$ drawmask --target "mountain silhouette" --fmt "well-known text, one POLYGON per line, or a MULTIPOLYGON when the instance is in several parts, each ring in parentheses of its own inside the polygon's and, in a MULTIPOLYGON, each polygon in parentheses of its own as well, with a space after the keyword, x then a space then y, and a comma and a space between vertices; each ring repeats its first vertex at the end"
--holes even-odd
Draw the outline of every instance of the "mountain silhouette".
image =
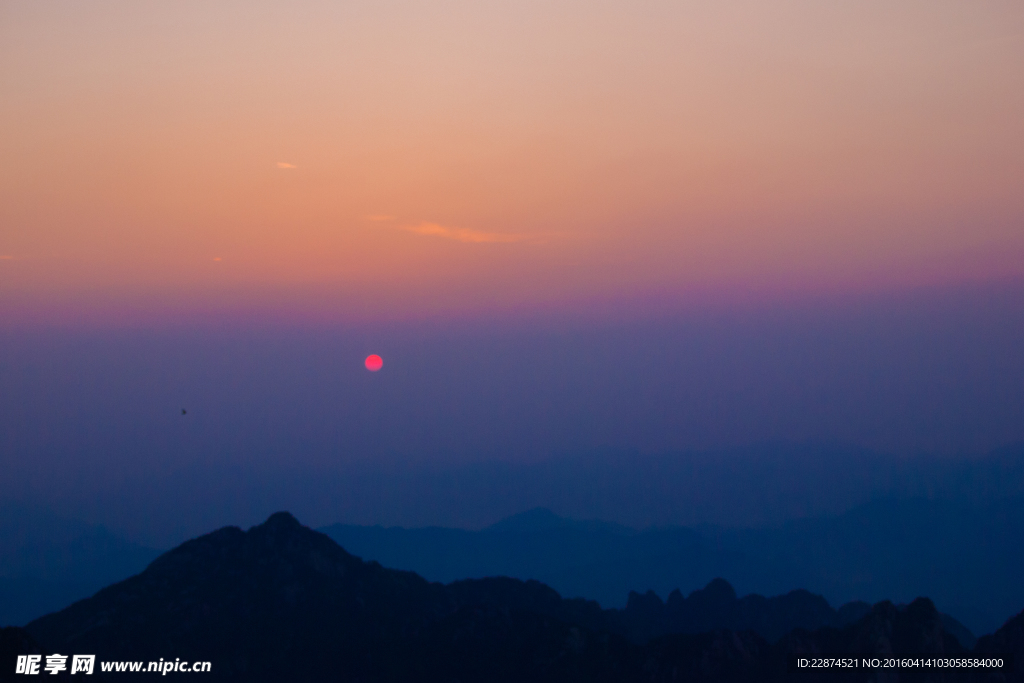
MULTIPOLYGON (((922 499, 873 501, 836 516, 803 519, 775 527, 740 529, 657 527, 638 530, 609 523, 569 520, 543 508, 521 513, 478 531, 438 528, 406 529, 335 524, 320 529, 353 553, 442 582, 497 575, 540 580, 565 595, 596 599, 603 607, 624 607, 630 590, 652 590, 666 600, 675 588, 691 591, 718 577, 727 577, 746 592, 775 595, 800 587, 825 596, 834 605, 860 600, 908 602, 919 595, 929 595, 940 608, 977 633, 992 632, 1013 615, 1012 608, 1024 602, 1024 585, 1019 580, 1019 567, 1024 564, 1024 498, 1017 496, 977 503, 922 499)), ((790 625, 751 625, 769 640, 790 625)), ((966 627, 958 636, 964 642, 974 642, 966 627)))
POLYGON ((62 608, 76 601, 91 595, 103 587, 142 571, 161 552, 125 540, 101 527, 63 518, 44 509, 23 505, 7 504, 0 507, 0 625, 22 625, 42 615, 62 608))
POLYGON ((993 634, 984 636, 978 640, 975 651, 981 655, 997 655, 1005 653, 1014 653, 1011 669, 1004 680, 1024 681, 1024 610, 993 634))
MULTIPOLYGON (((99 660, 155 660, 165 656, 213 662, 213 672, 203 678, 214 681, 316 680, 321 681, 777 681, 788 680, 787 653, 962 653, 968 650, 944 629, 940 614, 927 598, 902 607, 883 601, 850 624, 813 629, 796 628, 772 643, 750 630, 721 629, 709 620, 724 606, 741 615, 757 613, 722 580, 684 598, 675 595, 662 605, 660 624, 687 618, 694 627, 712 626, 708 633, 656 635, 643 644, 626 635, 640 610, 602 610, 595 602, 562 599, 554 590, 538 582, 495 577, 441 585, 352 556, 325 535, 304 527, 288 513, 278 513, 247 531, 230 526, 185 543, 157 558, 145 571, 58 612, 33 621, 26 628, 5 630, 5 658, 38 642, 46 652, 96 653, 99 660)), ((1021 615, 977 645, 988 653, 1008 648, 1022 658, 1021 615)), ((802 593, 778 602, 815 610, 819 599, 802 593)), ((925 678, 921 680, 976 680, 969 671, 954 678, 925 678)), ((118 680, 132 680, 132 674, 117 674, 118 680)))
MULTIPOLYGON (((18 655, 37 655, 42 656, 53 653, 45 651, 33 637, 24 629, 16 627, 5 627, 0 629, 0 683, 12 683, 20 679, 25 681, 25 676, 16 674, 16 661, 18 655)), ((59 681, 68 681, 73 680, 67 671, 53 675, 47 674, 47 679, 59 681)))

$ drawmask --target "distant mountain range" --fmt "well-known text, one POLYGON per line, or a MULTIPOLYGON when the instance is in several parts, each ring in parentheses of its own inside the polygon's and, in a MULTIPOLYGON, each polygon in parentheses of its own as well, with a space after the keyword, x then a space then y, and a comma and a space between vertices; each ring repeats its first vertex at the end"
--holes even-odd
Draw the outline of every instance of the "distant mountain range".
MULTIPOLYGON (((438 528, 413 529, 336 525, 321 529, 353 554, 445 583, 462 579, 501 576, 542 581, 563 595, 597 600, 604 607, 625 608, 632 590, 643 596, 652 591, 666 602, 677 588, 684 594, 700 589, 717 577, 725 577, 741 594, 784 595, 798 587, 824 595, 831 605, 887 599, 906 604, 921 594, 930 596, 942 612, 952 614, 974 634, 993 633, 1024 601, 1024 583, 1018 579, 1024 560, 1024 497, 1014 496, 976 502, 955 502, 939 499, 876 500, 839 515, 806 519, 758 529, 656 527, 638 530, 607 522, 568 520, 542 508, 519 514, 479 531, 438 528)), ((96 593, 101 587, 141 572, 160 552, 124 540, 99 527, 60 518, 42 509, 6 506, 0 512, 0 624, 19 625, 96 593)), ((957 635, 961 642, 971 641, 965 630, 957 635)))
MULTIPOLYGON (((595 602, 563 598, 541 582, 499 578, 433 584, 410 572, 387 569, 349 554, 327 536, 304 527, 287 513, 278 513, 249 531, 228 527, 187 542, 154 560, 145 571, 58 612, 0 633, 0 680, 13 680, 14 656, 26 652, 95 653, 100 660, 146 660, 171 657, 212 662, 213 670, 203 680, 220 681, 749 681, 792 681, 785 658, 791 653, 910 654, 950 655, 971 652, 948 630, 930 600, 923 598, 901 607, 888 602, 832 610, 822 598, 800 590, 777 598, 737 597, 729 584, 718 580, 685 598, 674 592, 664 604, 656 597, 633 594, 625 610, 603 610, 595 602), (785 632, 776 639, 758 636, 759 627, 785 632)), ((1024 616, 1023 612, 975 645, 973 653, 1011 655, 1011 668, 990 679, 970 671, 923 672, 912 680, 1024 681, 1024 616)), ((847 680, 829 672, 799 677, 807 681, 847 680)), ((133 680, 132 674, 116 674, 117 680, 133 680)))
POLYGON ((622 607, 630 590, 651 590, 664 597, 676 589, 692 590, 717 577, 726 577, 746 593, 781 594, 798 586, 826 595, 834 605, 856 600, 876 601, 888 598, 906 602, 924 593, 979 634, 994 631, 1024 602, 1024 583, 1020 579, 1024 558, 1024 496, 976 502, 918 499, 873 501, 840 515, 807 519, 759 529, 656 527, 639 531, 615 524, 567 520, 541 508, 517 515, 479 531, 433 528, 411 529, 340 525, 320 529, 356 555, 420 574, 430 580, 447 582, 470 577, 503 576, 540 580, 566 595, 595 599, 606 607, 622 607))
POLYGON ((104 586, 141 572, 161 552, 125 540, 102 527, 59 517, 42 508, 8 504, 0 507, 0 625, 23 624, 43 614, 60 609, 91 595, 104 586))

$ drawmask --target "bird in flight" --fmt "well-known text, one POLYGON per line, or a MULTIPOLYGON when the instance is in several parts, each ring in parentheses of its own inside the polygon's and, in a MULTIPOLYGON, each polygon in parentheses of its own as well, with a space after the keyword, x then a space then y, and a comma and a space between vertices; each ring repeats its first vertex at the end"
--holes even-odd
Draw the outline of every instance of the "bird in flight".
POLYGON ((181 413, 182 415, 186 415, 187 412, 186 409, 182 408, 181 413))

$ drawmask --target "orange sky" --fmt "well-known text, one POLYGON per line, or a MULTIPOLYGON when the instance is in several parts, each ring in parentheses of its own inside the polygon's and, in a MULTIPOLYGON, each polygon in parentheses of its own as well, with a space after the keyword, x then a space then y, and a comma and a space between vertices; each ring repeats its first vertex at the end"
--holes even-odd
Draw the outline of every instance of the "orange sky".
POLYGON ((555 305, 618 296, 686 296, 738 289, 841 290, 1024 276, 1024 3, 782 0, 778 2, 431 1, 295 2, 25 2, 0 5, 0 311, 163 310, 303 307, 344 317, 358 311, 393 315, 555 305))

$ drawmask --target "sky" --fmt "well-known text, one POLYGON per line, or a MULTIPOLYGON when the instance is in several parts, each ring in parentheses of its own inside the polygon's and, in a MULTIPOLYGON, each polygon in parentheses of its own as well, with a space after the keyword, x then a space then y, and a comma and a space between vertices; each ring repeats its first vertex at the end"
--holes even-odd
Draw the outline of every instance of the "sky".
MULTIPOLYGON (((652 523, 754 525, 835 512, 894 491, 892 470, 916 461, 917 481, 941 478, 951 459, 972 461, 1000 448, 1024 442, 1024 290, 990 286, 881 295, 840 306, 817 303, 730 313, 708 312, 611 323, 557 318, 499 321, 379 323, 341 327, 18 329, 0 335, 0 500, 47 506, 60 513, 98 523, 158 548, 230 523, 248 527, 278 510, 288 509, 309 525, 348 523, 477 528, 540 505, 572 518, 597 518, 642 527, 652 523), (367 372, 362 361, 373 352, 385 361, 379 372, 367 372)), ((1011 493, 1024 490, 1024 460, 1000 474, 1011 493)), ((946 495, 929 484, 911 494, 946 495)))
POLYGON ((644 2, 399 2, 89 2, 5 2, 0 9, 0 155, 0 306, 10 321, 102 325, 248 317, 326 322, 582 308, 613 317, 637 298, 658 297, 672 306, 846 292, 1021 277, 1024 266, 1024 133, 1024 10, 1018 2, 644 2))
MULTIPOLYGON (((553 1, 58 2, 9 0, 0 4, 0 421, 1 499, 41 500, 163 543, 221 519, 210 508, 175 527, 173 502, 146 528, 160 480, 207 478, 205 505, 230 488, 243 501, 220 517, 256 521, 274 505, 302 505, 302 484, 280 493, 281 477, 309 482, 339 463, 528 463, 601 451, 649 454, 737 448, 766 443, 827 443, 894 456, 972 457, 1024 438, 1024 50, 1024 5, 1015 1, 553 1), (380 373, 366 373, 362 360, 373 352, 385 359, 380 373)), ((448 514, 436 500, 396 518, 386 507, 315 508, 317 522, 487 523, 485 516, 448 514)))

